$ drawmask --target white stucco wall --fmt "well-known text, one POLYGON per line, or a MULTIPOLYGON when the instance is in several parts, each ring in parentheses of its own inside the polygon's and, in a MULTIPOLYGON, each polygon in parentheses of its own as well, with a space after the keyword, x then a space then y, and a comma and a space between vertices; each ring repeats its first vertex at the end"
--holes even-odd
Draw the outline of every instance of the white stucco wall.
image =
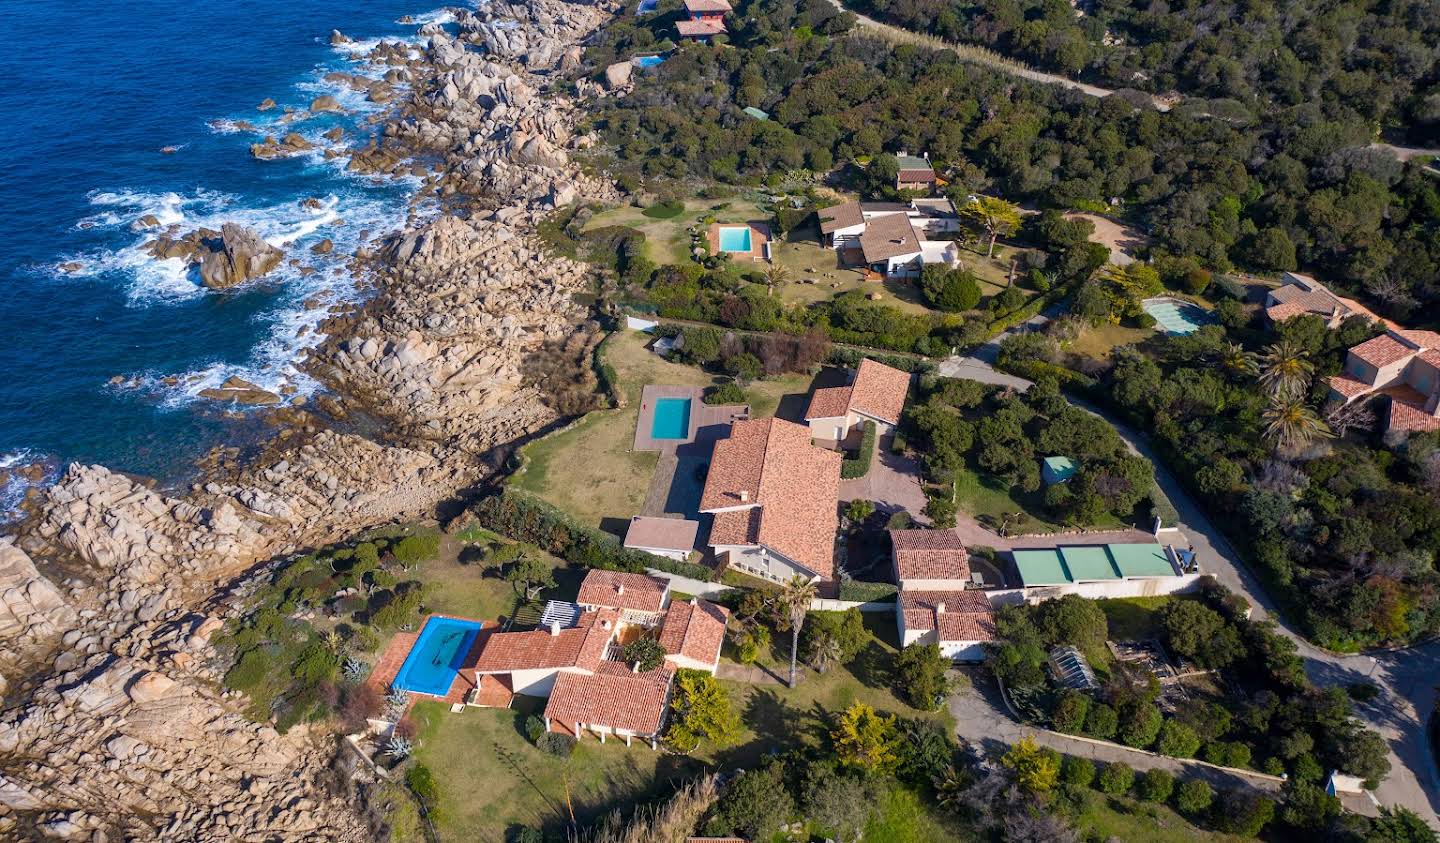
POLYGON ((518 670, 510 673, 514 693, 529 696, 548 697, 552 691, 557 675, 561 672, 586 674, 590 672, 574 668, 541 668, 543 669, 518 670))

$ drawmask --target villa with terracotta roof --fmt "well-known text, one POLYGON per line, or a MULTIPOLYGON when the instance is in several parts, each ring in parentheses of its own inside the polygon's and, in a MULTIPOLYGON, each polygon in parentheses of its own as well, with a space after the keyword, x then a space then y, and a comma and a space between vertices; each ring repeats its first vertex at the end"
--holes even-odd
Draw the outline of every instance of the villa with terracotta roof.
POLYGON ((670 603, 669 581, 648 575, 597 569, 591 569, 583 580, 575 602, 585 611, 609 609, 621 612, 621 623, 654 626, 659 623, 661 614, 670 603))
POLYGON ((1410 433, 1440 429, 1440 334, 1430 331, 1408 330, 1392 326, 1384 333, 1349 349, 1343 373, 1329 378, 1331 397, 1345 404, 1383 393, 1391 399, 1386 432, 1410 433))
POLYGON ((506 677, 513 693, 531 696, 548 696, 558 676, 563 673, 593 673, 600 665, 619 630, 621 614, 617 609, 602 609, 581 613, 574 627, 564 628, 557 621, 545 628, 522 632, 495 632, 486 640, 472 668, 474 675, 506 677))
POLYGON ((911 381, 911 375, 867 358, 860 362, 851 385, 816 389, 805 415, 812 439, 842 442, 854 427, 867 419, 875 422, 882 432, 887 432, 899 424, 911 381))
POLYGON ((546 730, 581 737, 587 731, 596 734, 603 743, 610 734, 623 738, 628 746, 637 737, 656 749, 668 715, 671 687, 675 671, 668 663, 645 673, 619 662, 603 662, 593 674, 562 674, 557 678, 543 714, 546 730))
POLYGON ((701 670, 712 674, 716 674, 730 612, 727 608, 711 602, 693 599, 672 604, 662 620, 658 639, 666 654, 666 661, 677 667, 701 670))
POLYGON ((703 41, 727 31, 723 17, 733 9, 726 0, 685 0, 684 4, 689 17, 676 23, 676 30, 680 37, 703 41))
POLYGON ((943 655, 955 661, 976 662, 985 660, 985 643, 996 639, 996 629, 990 600, 982 590, 920 590, 904 589, 898 595, 897 620, 902 647, 914 644, 937 644, 943 655))
POLYGON ((1274 324, 1304 314, 1318 315, 1326 319, 1328 327, 1334 328, 1351 316, 1363 316, 1377 322, 1382 320, 1369 310, 1354 300, 1337 295, 1311 276, 1286 271, 1282 285, 1267 292, 1265 310, 1268 319, 1274 324))
POLYGON ((970 582, 971 574, 968 551, 958 534, 954 530, 893 529, 889 531, 892 547, 892 565, 896 582, 902 590, 914 589, 925 591, 964 590, 970 582))
POLYGON ((738 570, 775 582, 785 582, 797 574, 811 580, 833 579, 841 454, 812 445, 809 427, 774 418, 734 421, 728 438, 716 441, 698 510, 713 515, 709 543, 718 558, 738 570))
POLYGON ((847 202, 818 211, 820 230, 827 243, 841 254, 843 260, 851 265, 862 264, 881 277, 917 277, 925 264, 938 263, 953 267, 959 263, 958 245, 951 239, 932 240, 928 238, 959 230, 959 220, 951 203, 945 199, 917 199, 907 203, 847 202))

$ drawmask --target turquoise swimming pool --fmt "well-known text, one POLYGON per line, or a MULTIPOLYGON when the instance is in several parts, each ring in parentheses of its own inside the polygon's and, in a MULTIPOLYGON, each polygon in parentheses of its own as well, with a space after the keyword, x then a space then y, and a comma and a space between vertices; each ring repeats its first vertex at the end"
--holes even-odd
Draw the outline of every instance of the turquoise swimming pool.
POLYGON ((665 61, 665 56, 659 55, 649 55, 645 56, 638 56, 633 58, 632 62, 639 67, 646 68, 657 66, 665 61))
POLYGON ((393 688, 440 697, 448 694, 455 677, 478 634, 482 627, 481 623, 433 615, 426 624, 392 683, 393 688))
POLYGON ((1211 312, 1192 303, 1170 298, 1145 299, 1142 303, 1143 309, 1156 320, 1157 327, 1165 333, 1184 335, 1196 332, 1201 327, 1214 321, 1211 312))
POLYGON ((720 227, 719 232, 719 247, 722 252, 752 252, 751 230, 749 226, 741 227, 720 227))
POLYGON ((657 440, 676 440, 688 438, 691 398, 663 398, 656 400, 653 415, 651 437, 657 440))

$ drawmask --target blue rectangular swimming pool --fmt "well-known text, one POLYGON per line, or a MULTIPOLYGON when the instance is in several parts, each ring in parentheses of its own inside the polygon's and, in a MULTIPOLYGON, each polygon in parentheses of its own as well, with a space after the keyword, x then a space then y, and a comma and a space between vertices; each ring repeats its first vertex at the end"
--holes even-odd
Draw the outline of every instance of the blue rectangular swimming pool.
POLYGON ((655 440, 675 440, 688 438, 691 398, 662 398, 655 401, 651 435, 655 440))
POLYGON ((443 696, 448 694, 455 677, 478 634, 482 627, 480 623, 433 615, 426 624, 392 683, 393 688, 435 696, 443 696))
POLYGON ((650 68, 659 65, 665 61, 665 56, 657 55, 636 56, 631 60, 635 65, 644 68, 650 68))
POLYGON ((719 248, 725 252, 748 252, 752 251, 751 232, 749 226, 741 227, 720 227, 719 232, 719 248))

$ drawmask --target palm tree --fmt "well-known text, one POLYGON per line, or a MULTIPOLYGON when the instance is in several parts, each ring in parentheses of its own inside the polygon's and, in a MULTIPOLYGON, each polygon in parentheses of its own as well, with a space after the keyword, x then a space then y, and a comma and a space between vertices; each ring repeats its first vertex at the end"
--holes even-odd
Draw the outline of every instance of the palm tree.
POLYGON ((1258 369, 1254 355, 1246 350, 1239 343, 1227 342, 1222 347, 1218 353, 1218 360, 1223 368, 1232 375, 1249 376, 1257 375, 1258 369))
POLYGON ((1282 340, 1266 348, 1259 358, 1259 382, 1268 389, 1272 396, 1284 402, 1296 401, 1303 394, 1314 372, 1313 364, 1308 360, 1306 352, 1291 340, 1282 340))
POLYGON ((842 654, 842 648, 836 637, 828 632, 823 631, 812 637, 810 644, 810 655, 813 663, 819 673, 824 674, 829 665, 840 658, 842 654))
POLYGON ((1297 398, 1284 398, 1276 396, 1262 415, 1266 423, 1265 436, 1281 450, 1291 450, 1301 448, 1317 439, 1333 436, 1331 430, 1312 408, 1297 398))
POLYGON ((797 663, 798 641, 803 622, 817 591, 814 583, 797 574, 781 589, 778 598, 788 617, 792 639, 792 646, 789 687, 793 689, 797 684, 797 663))
POLYGON ((940 807, 958 812, 963 803, 963 795, 972 782, 969 774, 952 763, 939 775, 935 777, 932 783, 936 796, 936 800, 940 807))
POLYGON ((771 263, 766 270, 765 275, 767 287, 767 296, 773 296, 776 288, 781 287, 789 281, 790 274, 788 268, 778 263, 771 263))

